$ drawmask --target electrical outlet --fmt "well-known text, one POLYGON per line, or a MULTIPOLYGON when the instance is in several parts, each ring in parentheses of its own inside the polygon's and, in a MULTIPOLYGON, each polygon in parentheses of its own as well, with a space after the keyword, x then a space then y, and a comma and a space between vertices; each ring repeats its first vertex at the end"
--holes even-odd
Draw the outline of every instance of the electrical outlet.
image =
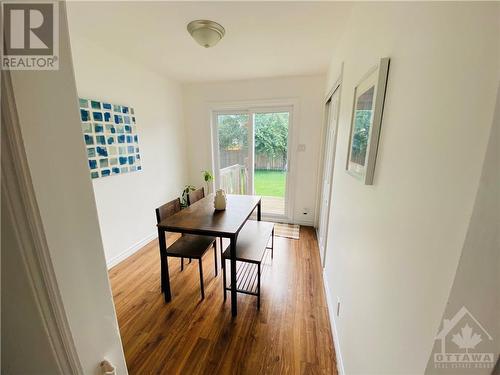
POLYGON ((306 150, 306 145, 304 144, 299 144, 297 147, 297 151, 300 152, 305 152, 306 150))
POLYGON ((336 314, 338 318, 340 314, 340 306, 341 304, 340 299, 341 298, 337 297, 337 309, 336 314))

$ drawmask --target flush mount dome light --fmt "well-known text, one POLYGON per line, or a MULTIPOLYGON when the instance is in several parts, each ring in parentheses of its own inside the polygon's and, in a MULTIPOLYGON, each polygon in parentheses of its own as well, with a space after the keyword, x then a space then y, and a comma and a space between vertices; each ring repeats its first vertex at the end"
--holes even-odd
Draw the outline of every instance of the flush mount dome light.
POLYGON ((187 25, 187 29, 190 34, 197 43, 206 48, 214 46, 220 41, 225 34, 225 30, 223 26, 213 21, 207 20, 194 20, 187 25))

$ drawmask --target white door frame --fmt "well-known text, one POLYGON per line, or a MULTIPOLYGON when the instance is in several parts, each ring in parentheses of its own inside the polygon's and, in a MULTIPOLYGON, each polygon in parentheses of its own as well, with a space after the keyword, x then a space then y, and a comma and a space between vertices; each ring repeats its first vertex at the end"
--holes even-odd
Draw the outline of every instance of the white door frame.
POLYGON ((324 269, 326 262, 326 253, 328 241, 328 231, 330 214, 332 207, 332 202, 333 181, 337 139, 340 105, 342 72, 339 77, 327 95, 324 101, 325 108, 329 110, 325 110, 324 125, 322 133, 321 160, 321 171, 319 175, 317 191, 318 193, 317 205, 316 228, 321 261, 324 269), (323 199, 323 190, 325 169, 328 165, 332 170, 329 183, 329 190, 326 194, 328 195, 328 205, 325 222, 323 223, 325 227, 324 240, 322 244, 320 244, 321 219, 323 199), (327 151, 326 148, 329 140, 333 149, 330 158, 332 160, 326 160, 327 151), (331 102, 334 94, 338 94, 337 105, 336 109, 331 107, 331 102), (332 123, 332 117, 336 118, 336 122, 332 123), (328 140, 329 135, 333 138, 328 140), (334 125, 334 129, 329 127, 334 125), (333 134, 329 132, 333 130, 333 134))
POLYGON ((9 217, 16 225, 14 236, 22 253, 23 269, 29 281, 38 311, 44 325, 46 335, 51 345, 51 349, 61 374, 83 374, 83 367, 73 339, 54 269, 32 182, 22 137, 10 74, 8 71, 1 71, 1 90, 3 94, 1 99, 2 141, 1 180, 2 199, 5 203, 5 208, 9 217))
POLYGON ((296 154, 298 134, 297 135, 298 127, 294 125, 295 119, 299 118, 299 100, 295 98, 285 98, 283 99, 260 100, 246 101, 220 102, 215 102, 209 103, 209 114, 212 139, 212 167, 214 171, 214 182, 216 187, 220 183, 219 168, 218 134, 216 126, 216 115, 221 114, 226 114, 247 113, 251 115, 250 127, 251 131, 252 139, 249 143, 249 148, 251 144, 252 186, 253 190, 253 167, 254 163, 253 116, 254 113, 264 113, 285 111, 290 112, 288 138, 288 152, 287 159, 288 169, 286 185, 286 197, 285 212, 284 216, 262 213, 263 219, 282 222, 295 222, 294 207, 296 179, 296 154))

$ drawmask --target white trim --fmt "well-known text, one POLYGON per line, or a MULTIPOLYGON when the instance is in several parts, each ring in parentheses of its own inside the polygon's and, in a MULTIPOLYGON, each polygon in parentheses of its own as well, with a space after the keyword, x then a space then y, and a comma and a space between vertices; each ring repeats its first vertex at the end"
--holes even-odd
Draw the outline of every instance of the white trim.
MULTIPOLYGON (((301 220, 290 220, 282 216, 279 216, 267 215, 263 213, 262 216, 262 221, 278 223, 289 224, 294 224, 304 226, 313 226, 313 221, 309 219, 301 220)), ((249 218, 255 221, 257 217, 255 211, 249 218)))
POLYGON ((314 221, 311 219, 307 219, 303 220, 293 220, 292 224, 297 224, 303 226, 309 226, 313 227, 314 225, 314 221))
POLYGON ((335 351, 336 356, 337 370, 339 375, 345 375, 345 372, 340 347, 340 342, 338 334, 338 331, 336 327, 335 316, 335 305, 331 299, 331 295, 326 274, 323 270, 323 277, 324 291, 325 291, 328 310, 330 321, 331 328, 333 336, 333 340, 335 351))
POLYGON ((325 268, 326 264, 328 237, 328 230, 330 222, 330 213, 332 210, 332 198, 334 179, 334 171, 335 165, 340 112, 343 71, 343 65, 342 65, 340 74, 325 100, 325 109, 328 105, 328 110, 324 114, 324 124, 322 134, 323 141, 321 145, 321 161, 319 167, 319 171, 317 188, 316 207, 317 211, 315 225, 321 230, 320 226, 323 198, 323 187, 325 170, 326 154, 326 147, 330 137, 325 133, 332 130, 331 126, 334 126, 333 130, 334 132, 331 146, 333 150, 331 157, 331 163, 330 167, 332 171, 329 182, 330 186, 328 194, 328 210, 326 213, 326 219, 325 228, 324 239, 321 239, 319 235, 320 231, 317 232, 318 245, 320 253, 320 258, 322 263, 322 267, 325 268), (336 94, 338 95, 336 103, 336 108, 331 107, 334 103, 333 99, 336 94), (335 119, 334 124, 331 120, 335 119))
POLYGON ((261 110, 268 107, 286 107, 298 104, 300 99, 297 97, 290 97, 286 98, 264 99, 263 100, 255 99, 257 100, 231 101, 211 101, 207 102, 210 112, 217 111, 237 111, 239 114, 241 109, 257 109, 261 110))
MULTIPOLYGON (((319 222, 321 199, 321 195, 323 179, 324 160, 325 142, 325 134, 328 127, 328 114, 325 108, 335 92, 342 84, 344 63, 342 61, 340 72, 335 82, 328 93, 325 97, 323 101, 323 120, 321 130, 321 134, 320 139, 323 141, 320 143, 319 152, 320 158, 317 169, 317 173, 316 194, 315 211, 314 222, 315 227, 319 226, 319 222)), ((339 109, 340 107, 340 97, 339 99, 339 109)))
MULTIPOLYGON (((314 227, 317 240, 319 237, 319 229, 318 224, 317 226, 315 221, 314 225, 315 223, 314 227)), ((318 244, 318 253, 319 255, 321 251, 318 244)), ((326 267, 322 266, 323 271, 324 273, 324 268, 326 267)), ((321 255, 320 254, 320 259, 321 259, 321 255)))
POLYGON ((155 231, 144 238, 131 246, 127 249, 119 254, 110 259, 106 261, 106 263, 108 270, 124 260, 129 257, 142 248, 157 237, 158 235, 157 231, 155 231))
POLYGON ((15 236, 21 251, 21 256, 38 311, 43 321, 45 332, 61 373, 83 374, 83 368, 75 345, 58 285, 48 245, 33 186, 21 132, 10 74, 8 71, 2 71, 2 104, 2 147, 1 170, 1 188, 2 198, 5 202, 6 208, 15 225, 15 236))

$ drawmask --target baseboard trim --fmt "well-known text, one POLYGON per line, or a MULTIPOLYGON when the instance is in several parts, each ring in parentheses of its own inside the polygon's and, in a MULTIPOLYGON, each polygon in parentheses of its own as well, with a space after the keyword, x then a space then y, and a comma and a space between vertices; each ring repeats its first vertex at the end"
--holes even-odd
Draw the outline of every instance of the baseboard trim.
POLYGON ((155 239, 158 235, 156 231, 155 231, 130 247, 126 250, 114 257, 106 261, 106 263, 108 270, 124 260, 139 250, 151 241, 155 239))
POLYGON ((314 220, 297 220, 297 219, 292 222, 295 224, 296 224, 304 226, 309 226, 314 227, 314 220))
POLYGON ((345 375, 344 367, 340 347, 340 343, 336 326, 335 317, 335 305, 332 301, 327 278, 325 273, 323 270, 323 281, 326 297, 329 315, 331 328, 333 335, 334 346, 336 355, 337 369, 339 375, 345 375))
MULTIPOLYGON (((285 217, 281 216, 277 216, 262 214, 262 220, 265 221, 279 223, 291 224, 295 224, 303 226, 309 226, 314 227, 314 220, 293 220, 290 218, 285 217)), ((249 217, 253 220, 256 220, 256 214, 253 214, 249 217)))

